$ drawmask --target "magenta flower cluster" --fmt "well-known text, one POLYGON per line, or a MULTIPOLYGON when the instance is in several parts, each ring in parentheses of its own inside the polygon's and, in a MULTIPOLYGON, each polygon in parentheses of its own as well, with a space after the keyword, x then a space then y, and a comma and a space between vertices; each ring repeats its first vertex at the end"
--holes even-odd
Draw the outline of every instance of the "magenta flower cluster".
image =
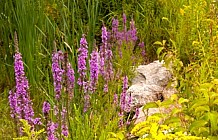
MULTIPOLYGON (((132 100, 131 96, 127 94, 128 84, 128 78, 126 75, 123 80, 123 85, 122 92, 120 96, 120 111, 119 115, 121 118, 119 124, 121 127, 124 123, 123 121, 124 113, 125 112, 130 112, 131 110, 130 106, 132 101, 132 100)), ((128 125, 130 122, 128 119, 126 123, 128 125)))
POLYGON ((98 62, 99 55, 97 51, 96 50, 92 50, 94 51, 91 53, 91 58, 89 62, 90 68, 90 91, 93 92, 96 90, 96 83, 97 85, 99 71, 98 62))
POLYGON ((59 100, 61 95, 62 83, 62 79, 64 71, 61 67, 61 63, 63 60, 64 59, 62 51, 57 51, 59 52, 54 52, 52 55, 52 70, 53 76, 54 86, 54 90, 56 95, 55 96, 57 100, 59 100))
MULTIPOLYGON (((65 88, 65 92, 69 95, 66 95, 70 98, 67 100, 70 101, 69 99, 72 99, 73 95, 74 85, 75 83, 74 70, 68 60, 68 57, 66 53, 64 55, 62 51, 57 51, 59 52, 53 52, 52 57, 52 69, 54 85, 55 97, 57 100, 58 101, 57 104, 59 104, 58 102, 63 98, 61 95, 62 92, 65 88)), ((58 116, 59 112, 59 110, 62 110, 61 115, 62 117, 61 124, 50 121, 49 122, 47 128, 47 134, 48 140, 56 140, 56 129, 59 127, 57 126, 61 127, 62 131, 62 134, 67 137, 68 135, 68 126, 66 116, 66 110, 64 106, 54 106, 54 112, 55 116, 58 116)), ((43 107, 43 112, 45 115, 48 114, 48 113, 50 109, 50 104, 46 102, 44 102, 43 107)))
POLYGON ((143 42, 139 44, 136 44, 136 43, 138 39, 137 34, 137 30, 135 26, 135 23, 133 19, 130 22, 130 26, 128 30, 127 27, 127 18, 125 14, 123 14, 123 18, 122 23, 123 23, 122 25, 123 29, 119 31, 118 26, 119 28, 119 23, 118 19, 114 18, 112 20, 112 32, 108 34, 111 34, 110 38, 107 39, 110 40, 111 40, 111 46, 117 46, 117 52, 119 55, 121 59, 122 57, 122 52, 121 48, 123 44, 127 45, 128 47, 128 48, 133 49, 134 46, 135 48, 135 45, 139 46, 142 52, 141 53, 143 56, 144 58, 145 54, 145 50, 143 42), (132 46, 132 48, 131 47, 129 46, 132 46))
MULTIPOLYGON (((112 63, 113 57, 112 46, 118 45, 119 54, 122 56, 121 47, 123 43, 134 45, 138 39, 137 35, 137 31, 133 19, 130 23, 130 27, 127 31, 127 21, 126 16, 127 15, 123 14, 123 30, 119 32, 119 21, 113 17, 112 27, 112 31, 108 32, 105 26, 102 27, 102 44, 99 52, 95 48, 90 55, 90 59, 91 60, 87 61, 88 57, 88 44, 86 40, 85 35, 83 35, 80 41, 80 46, 78 50, 78 60, 77 64, 79 77, 75 80, 74 74, 75 76, 74 70, 68 60, 67 55, 64 55, 62 51, 57 51, 53 52, 52 57, 52 71, 54 88, 55 98, 57 102, 53 107, 54 115, 57 116, 56 121, 60 118, 59 123, 54 122, 48 118, 52 107, 46 100, 43 104, 42 112, 46 119, 47 135, 48 140, 57 140, 61 134, 67 137, 69 134, 68 130, 67 115, 67 111, 66 106, 60 104, 63 99, 62 92, 65 92, 69 94, 70 99, 72 99, 74 90, 75 82, 79 85, 84 93, 84 106, 83 111, 86 112, 90 106, 91 93, 93 93, 96 91, 98 84, 99 74, 101 75, 104 81, 104 92, 108 92, 108 87, 110 80, 112 80, 114 72, 112 63), (88 70, 87 62, 89 62, 89 74, 87 74, 88 70), (61 128, 60 134, 56 131, 61 128)), ((15 91, 10 90, 9 95, 9 100, 11 111, 11 116, 16 119, 24 119, 28 121, 30 125, 41 124, 40 118, 34 118, 34 112, 32 106, 32 102, 30 99, 29 90, 29 86, 28 81, 25 75, 23 63, 21 54, 17 51, 14 57, 15 61, 14 63, 16 86, 15 91)), ((114 96, 114 104, 119 105, 120 107, 120 115, 121 117, 120 124, 123 125, 124 112, 130 112, 131 108, 130 107, 132 100, 131 96, 127 95, 128 83, 128 78, 126 75, 123 80, 123 85, 122 92, 120 96, 120 103, 118 100, 118 96, 116 93, 114 96)), ((144 47, 144 43, 140 43, 139 45, 142 49, 144 47)), ((129 124, 128 120, 126 123, 129 124)))
POLYGON ((102 29, 102 37, 101 35, 102 41, 102 45, 100 47, 100 64, 99 62, 100 69, 100 73, 104 78, 105 72, 105 65, 106 57, 107 49, 107 45, 108 35, 107 30, 105 26, 103 26, 102 29))
POLYGON ((56 132, 58 128, 58 124, 53 122, 49 121, 47 127, 46 131, 47 131, 48 140, 58 140, 57 135, 56 137, 56 132))
POLYGON ((30 124, 33 128, 35 124, 41 124, 40 118, 34 118, 34 113, 32 105, 32 102, 30 98, 29 89, 29 84, 27 79, 25 75, 23 62, 22 59, 22 54, 17 51, 14 56, 14 62, 15 78, 16 88, 15 86, 15 91, 9 91, 9 102, 11 110, 11 117, 15 119, 17 121, 20 119, 24 119, 28 121, 29 125, 30 124))
POLYGON ((51 107, 50 108, 50 104, 46 101, 43 103, 43 107, 42 111, 44 115, 48 115, 51 107))
POLYGON ((67 63, 67 73, 66 74, 67 78, 67 82, 66 80, 67 84, 67 92, 70 96, 71 99, 73 96, 74 83, 75 83, 74 69, 72 67, 70 63, 67 63))
POLYGON ((86 60, 88 57, 88 46, 87 46, 88 44, 86 40, 85 36, 84 34, 80 41, 80 47, 78 51, 79 51, 78 58, 78 69, 79 77, 77 82, 79 86, 83 86, 85 89, 85 86, 87 86, 85 81, 86 79, 86 71, 87 69, 86 64, 86 60))
MULTIPOLYGON (((102 28, 102 44, 100 48, 100 60, 99 64, 100 68, 99 67, 100 71, 100 72, 104 79, 104 92, 108 92, 108 83, 111 79, 111 78, 113 75, 113 71, 112 60, 113 54, 111 50, 111 46, 108 42, 110 37, 109 38, 109 34, 111 33, 107 32, 107 29, 104 25, 102 28)), ((115 28, 114 30, 116 30, 115 28)), ((113 34, 112 35, 113 37, 113 34)))

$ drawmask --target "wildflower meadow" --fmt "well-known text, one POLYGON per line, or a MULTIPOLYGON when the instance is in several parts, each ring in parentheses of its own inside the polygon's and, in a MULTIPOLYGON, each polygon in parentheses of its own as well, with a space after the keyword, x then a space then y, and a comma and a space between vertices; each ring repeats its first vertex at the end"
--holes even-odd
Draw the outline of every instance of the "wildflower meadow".
POLYGON ((0 0, 0 7, 0 113, 0 139, 5 140, 92 140, 171 140, 194 140, 209 139, 214 140, 218 139, 218 64, 217 38, 218 34, 218 14, 217 10, 218 4, 217 0, 134 0, 130 1, 122 0, 79 0, 0 0), (140 65, 147 65, 155 60, 164 61, 164 66, 170 70, 176 82, 175 87, 178 92, 165 101, 159 101, 146 104, 143 108, 144 113, 148 108, 167 108, 173 104, 178 105, 169 113, 157 113, 149 116, 142 122, 135 124, 140 108, 131 108, 132 97, 127 91, 135 74, 135 69, 140 65))

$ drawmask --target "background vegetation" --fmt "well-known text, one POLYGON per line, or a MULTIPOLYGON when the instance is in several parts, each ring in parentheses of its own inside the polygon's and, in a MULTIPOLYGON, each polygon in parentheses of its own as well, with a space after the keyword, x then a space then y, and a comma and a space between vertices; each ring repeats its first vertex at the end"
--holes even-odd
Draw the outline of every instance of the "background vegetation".
MULTIPOLYGON (((13 56, 15 52, 14 43, 14 32, 17 31, 18 35, 20 52, 22 53, 26 75, 29 81, 31 97, 36 116, 42 116, 42 107, 43 101, 47 100, 53 105, 55 104, 54 97, 53 81, 51 69, 51 60, 55 41, 58 49, 68 53, 70 62, 76 73, 77 70, 77 58, 80 38, 85 34, 87 39, 90 54, 95 46, 101 46, 101 28, 103 24, 109 29, 111 29, 112 18, 117 16, 122 26, 122 16, 124 12, 127 16, 128 22, 133 18, 137 29, 138 43, 143 41, 145 45, 146 55, 136 62, 138 64, 143 63, 145 64, 157 59, 164 59, 167 64, 172 62, 173 73, 177 80, 178 97, 171 99, 178 102, 182 107, 166 117, 176 120, 166 124, 179 132, 186 132, 194 136, 205 137, 212 139, 217 139, 218 130, 217 126, 218 122, 217 112, 218 108, 218 93, 217 89, 218 69, 217 61, 218 53, 217 49, 218 43, 217 39, 218 35, 217 10, 218 2, 210 0, 133 0, 129 1, 125 0, 112 0, 110 1, 102 0, 19 0, 15 1, 11 0, 1 0, 0 5, 0 108, 0 139, 11 139, 18 136, 15 130, 15 125, 10 117, 10 108, 8 102, 8 92, 15 87, 13 60, 13 56)), ((81 113, 82 108, 79 104, 79 97, 75 99, 72 112, 73 116, 69 127, 74 130, 71 137, 77 139, 107 139, 114 136, 118 138, 116 134, 122 135, 130 131, 133 127, 119 128, 117 124, 119 117, 116 109, 108 110, 111 106, 110 101, 114 93, 120 94, 122 89, 122 77, 127 74, 130 80, 133 75, 130 68, 132 64, 126 64, 134 53, 132 50, 127 51, 123 49, 125 52, 123 58, 114 60, 114 66, 116 74, 121 70, 120 79, 110 83, 109 94, 104 98, 96 96, 101 102, 96 103, 94 107, 98 112, 91 116, 91 111, 85 115, 81 113), (110 122, 106 126, 105 122, 110 122), (107 112, 111 112, 109 116, 107 112)), ((77 86, 75 90, 76 97, 80 93, 77 86)), ((143 134, 150 133, 144 130, 143 134)), ((151 138, 155 138, 153 132, 151 138)), ((74 75, 78 78, 78 74, 74 75)))

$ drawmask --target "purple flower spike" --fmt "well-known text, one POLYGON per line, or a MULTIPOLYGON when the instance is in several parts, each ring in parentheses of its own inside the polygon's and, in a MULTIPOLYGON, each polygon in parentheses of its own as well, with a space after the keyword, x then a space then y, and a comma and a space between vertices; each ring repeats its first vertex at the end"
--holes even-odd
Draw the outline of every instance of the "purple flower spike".
MULTIPOLYGON (((125 29, 127 18, 126 17, 126 16, 125 12, 124 14, 123 12, 123 23, 125 29)), ((127 30, 125 30, 125 31, 126 31, 127 30)))
POLYGON ((100 48, 100 69, 99 69, 102 76, 104 76, 105 72, 105 63, 106 57, 107 53, 106 55, 107 47, 108 43, 107 45, 108 35, 107 30, 105 26, 103 26, 102 29, 102 46, 100 48))
POLYGON ((113 55, 111 50, 108 48, 107 53, 107 62, 108 60, 107 67, 107 75, 109 76, 106 77, 107 79, 108 80, 112 78, 113 74, 113 70, 112 59, 113 55))
POLYGON ((33 124, 36 125, 42 125, 41 118, 37 118, 33 119, 33 124))
POLYGON ((112 33, 113 39, 117 40, 119 36, 118 33, 119 35, 118 30, 119 23, 118 19, 113 18, 112 21, 112 33))
POLYGON ((120 105, 121 111, 125 111, 126 105, 127 95, 126 94, 128 87, 128 78, 129 77, 125 76, 123 82, 123 86, 121 95, 120 100, 120 105))
POLYGON ((108 36, 107 28, 104 26, 102 28, 102 42, 105 49, 106 49, 107 46, 108 36))
POLYGON ((45 115, 49 114, 50 108, 50 104, 49 103, 45 101, 43 104, 43 109, 42 110, 44 115, 45 115))
POLYGON ((64 107, 61 113, 62 117, 62 127, 61 125, 62 130, 62 134, 66 137, 68 136, 69 132, 68 133, 68 128, 66 119, 66 115, 67 111, 64 107))
POLYGON ((87 71, 86 64, 86 60, 88 57, 88 46, 87 46, 88 44, 85 38, 85 36, 84 34, 80 41, 80 47, 78 51, 79 51, 78 60, 78 68, 79 78, 77 82, 79 86, 83 86, 83 81, 85 80, 86 76, 86 69, 87 71))
POLYGON ((130 112, 131 110, 130 106, 132 101, 132 97, 127 95, 126 98, 126 99, 125 103, 126 101, 125 106, 125 112, 130 112))
POLYGON ((130 36, 132 41, 135 42, 136 42, 138 38, 137 37, 137 32, 134 22, 133 18, 132 21, 130 23, 130 36))
POLYGON ((67 66, 67 80, 68 78, 67 83, 67 91, 70 95, 70 98, 74 97, 73 96, 73 90, 75 81, 74 72, 74 71, 70 63, 68 63, 67 66))
POLYGON ((104 76, 105 72, 105 62, 106 58, 107 44, 108 37, 107 32, 107 30, 105 26, 103 26, 102 29, 102 46, 100 48, 100 61, 99 65, 100 65, 99 71, 102 76, 104 76))
POLYGON ((125 13, 123 13, 123 21, 124 33, 123 37, 125 37, 125 41, 128 41, 127 30, 126 23, 126 19, 127 21, 125 13))
POLYGON ((9 102, 11 110, 11 116, 16 119, 23 119, 27 120, 30 125, 34 125, 34 121, 33 116, 34 118, 34 112, 32 106, 32 100, 31 102, 28 90, 29 92, 29 86, 28 81, 25 75, 23 62, 21 53, 17 52, 19 51, 17 50, 14 56, 14 61, 15 79, 16 84, 15 91, 16 92, 10 91, 9 92, 9 102))
POLYGON ((57 51, 59 52, 54 52, 52 55, 52 70, 53 74, 54 86, 55 94, 56 94, 55 96, 58 101, 60 98, 62 86, 62 80, 64 71, 65 70, 61 69, 60 62, 63 61, 63 55, 62 51, 57 51))
POLYGON ((84 107, 83 112, 87 112, 87 111, 90 106, 90 98, 89 94, 85 93, 87 94, 84 96, 84 107))
POLYGON ((106 92, 108 92, 108 84, 105 84, 104 87, 103 91, 106 92))
POLYGON ((122 91, 126 93, 126 92, 128 88, 128 78, 129 77, 125 76, 123 82, 123 86, 122 91))
POLYGON ((99 58, 98 53, 95 49, 91 54, 91 60, 89 61, 90 67, 90 91, 94 92, 96 88, 96 86, 98 79, 99 68, 98 67, 98 56, 99 58))
POLYGON ((139 43, 139 47, 140 47, 142 51, 141 52, 142 56, 145 57, 146 55, 144 44, 144 42, 140 42, 142 43, 139 43))
POLYGON ((16 114, 17 109, 19 108, 17 102, 18 98, 17 100, 17 94, 10 90, 9 92, 9 96, 8 99, 9 97, 9 102, 11 110, 10 111, 11 117, 15 119, 17 117, 16 114))
POLYGON ((47 126, 47 134, 48 140, 58 140, 58 139, 55 134, 58 127, 58 124, 53 123, 55 122, 50 122, 50 120, 47 126))
POLYGON ((115 92, 113 102, 116 106, 118 102, 118 96, 115 92))

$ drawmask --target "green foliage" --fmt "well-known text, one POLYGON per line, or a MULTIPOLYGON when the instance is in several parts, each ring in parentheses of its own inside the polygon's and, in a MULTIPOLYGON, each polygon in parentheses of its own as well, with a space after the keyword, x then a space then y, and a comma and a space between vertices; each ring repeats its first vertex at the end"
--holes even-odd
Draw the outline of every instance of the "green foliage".
POLYGON ((33 128, 29 125, 27 120, 22 119, 19 121, 21 121, 23 125, 22 130, 22 132, 26 134, 28 136, 24 136, 17 138, 13 138, 13 140, 37 140, 41 137, 39 135, 43 133, 44 131, 44 129, 42 129, 38 131, 33 130, 33 128))
POLYGON ((115 133, 111 132, 108 134, 112 135, 112 138, 108 138, 108 140, 124 140, 125 138, 124 133, 122 132, 115 133))
POLYGON ((149 116, 145 122, 142 122, 138 124, 132 129, 131 133, 135 135, 141 137, 138 139, 143 140, 172 140, 176 139, 181 140, 185 139, 186 140, 198 140, 207 139, 205 138, 204 138, 188 135, 187 132, 181 131, 177 131, 167 125, 161 124, 159 123, 161 119, 161 117, 155 116, 149 116))

